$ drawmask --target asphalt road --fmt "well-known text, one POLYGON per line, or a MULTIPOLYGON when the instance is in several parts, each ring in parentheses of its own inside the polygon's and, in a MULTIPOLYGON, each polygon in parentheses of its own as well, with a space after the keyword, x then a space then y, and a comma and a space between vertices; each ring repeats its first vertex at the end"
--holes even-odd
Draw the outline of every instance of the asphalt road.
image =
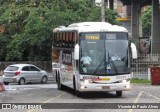
MULTIPOLYGON (((148 84, 148 85, 131 84, 132 89, 129 91, 123 92, 123 96, 119 98, 116 96, 115 92, 107 93, 106 92, 102 93, 86 93, 81 97, 77 97, 74 93, 72 89, 66 88, 65 90, 61 91, 57 89, 57 85, 52 81, 50 81, 46 84, 41 84, 37 83, 31 84, 22 85, 12 84, 5 86, 6 90, 0 93, 0 103, 40 103, 40 105, 44 105, 48 103, 53 103, 51 104, 60 103, 60 104, 56 106, 59 108, 60 107, 65 108, 66 104, 66 103, 70 103, 73 107, 73 108, 69 105, 68 104, 69 109, 55 109, 53 110, 54 105, 51 106, 52 109, 43 109, 38 110, 26 109, 23 110, 17 109, 11 111, 15 112, 19 111, 28 112, 39 112, 43 111, 48 112, 65 112, 78 112, 95 112, 99 111, 106 112, 112 111, 113 112, 160 112, 160 110, 156 108, 159 108, 160 108, 160 86, 152 85, 148 84), (125 106, 130 105, 128 106, 135 104, 136 106, 142 103, 150 103, 154 104, 149 110, 148 106, 147 109, 135 109, 127 107, 125 106), (113 108, 105 109, 101 109, 96 105, 101 105, 101 104, 105 106, 109 105, 113 105, 113 108), (84 105, 80 105, 78 108, 80 109, 74 109, 77 105, 75 104, 86 104, 84 105), (88 107, 86 106, 90 106, 89 109, 85 109, 88 107), (64 106, 64 107, 61 105, 63 102, 64 106), (95 105, 91 104, 95 102, 95 105), (87 104, 85 103, 90 104, 90 105, 85 105, 87 104), (158 102, 158 107, 156 105, 158 102), (116 109, 114 108, 117 107, 116 109)), ((6 109, 2 111, 4 112, 8 112, 10 110, 6 109)), ((141 108, 145 107, 145 104, 141 104, 141 108)))

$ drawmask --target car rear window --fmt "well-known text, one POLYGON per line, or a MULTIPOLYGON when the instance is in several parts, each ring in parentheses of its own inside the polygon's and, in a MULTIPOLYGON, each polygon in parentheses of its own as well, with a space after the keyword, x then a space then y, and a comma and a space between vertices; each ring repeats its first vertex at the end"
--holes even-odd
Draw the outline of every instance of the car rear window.
POLYGON ((9 71, 17 71, 19 67, 11 66, 9 66, 4 70, 9 71))

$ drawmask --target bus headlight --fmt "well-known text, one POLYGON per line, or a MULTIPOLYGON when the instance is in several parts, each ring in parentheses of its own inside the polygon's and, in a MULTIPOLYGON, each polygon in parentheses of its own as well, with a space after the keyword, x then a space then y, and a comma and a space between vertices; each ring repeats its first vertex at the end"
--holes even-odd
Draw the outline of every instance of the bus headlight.
POLYGON ((128 90, 130 88, 130 84, 127 84, 126 87, 128 90))
POLYGON ((127 83, 127 81, 125 80, 123 80, 122 83, 127 83))
POLYGON ((120 80, 119 83, 127 83, 131 80, 129 79, 123 79, 125 80, 120 80))
POLYGON ((85 79, 81 79, 80 81, 87 84, 90 83, 92 83, 92 81, 87 79, 83 80, 85 79))
POLYGON ((82 86, 79 88, 83 89, 86 87, 82 86))
POLYGON ((84 80, 84 83, 89 83, 91 81, 87 80, 84 80))

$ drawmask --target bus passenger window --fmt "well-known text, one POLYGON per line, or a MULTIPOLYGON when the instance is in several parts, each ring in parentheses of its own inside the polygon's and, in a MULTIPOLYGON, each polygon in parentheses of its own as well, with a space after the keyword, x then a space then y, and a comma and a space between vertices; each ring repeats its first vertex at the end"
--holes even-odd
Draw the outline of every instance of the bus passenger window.
POLYGON ((70 33, 68 33, 68 37, 69 41, 68 40, 69 46, 70 49, 71 47, 71 38, 72 34, 70 33))
POLYGON ((69 38, 66 32, 65 35, 66 33, 65 37, 66 43, 66 48, 69 48, 69 38))
POLYGON ((78 37, 77 32, 74 32, 75 36, 75 40, 73 48, 74 47, 75 47, 76 44, 78 44, 78 37))
POLYGON ((58 47, 58 43, 59 33, 57 33, 55 39, 55 46, 58 47))
POLYGON ((74 32, 72 32, 71 41, 71 48, 75 47, 74 46, 74 42, 75 40, 74 36, 74 32))
POLYGON ((63 41, 62 46, 65 47, 66 47, 66 42, 65 31, 63 34, 63 41))
POLYGON ((62 33, 60 33, 59 42, 59 47, 62 47, 62 33))

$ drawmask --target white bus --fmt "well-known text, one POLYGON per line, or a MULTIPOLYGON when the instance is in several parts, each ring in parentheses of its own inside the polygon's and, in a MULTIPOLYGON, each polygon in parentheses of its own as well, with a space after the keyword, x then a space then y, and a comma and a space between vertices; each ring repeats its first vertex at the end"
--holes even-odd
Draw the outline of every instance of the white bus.
POLYGON ((120 26, 114 25, 104 22, 84 22, 80 23, 76 23, 72 24, 67 27, 62 26, 54 29, 53 32, 52 56, 52 62, 60 65, 54 73, 58 87, 58 89, 62 89, 63 87, 67 86, 75 90, 77 96, 80 96, 84 92, 102 92, 106 91, 110 92, 115 91, 117 96, 122 96, 122 91, 128 91, 130 88, 130 79, 132 78, 131 69, 131 58, 136 59, 137 57, 137 50, 134 44, 129 42, 128 32, 125 28, 120 26), (113 55, 119 56, 116 61, 116 58, 112 58, 113 55), (83 55, 86 53, 88 57, 83 55), (88 59, 84 59, 85 56, 88 59), (88 60, 88 62, 84 62, 88 60))

